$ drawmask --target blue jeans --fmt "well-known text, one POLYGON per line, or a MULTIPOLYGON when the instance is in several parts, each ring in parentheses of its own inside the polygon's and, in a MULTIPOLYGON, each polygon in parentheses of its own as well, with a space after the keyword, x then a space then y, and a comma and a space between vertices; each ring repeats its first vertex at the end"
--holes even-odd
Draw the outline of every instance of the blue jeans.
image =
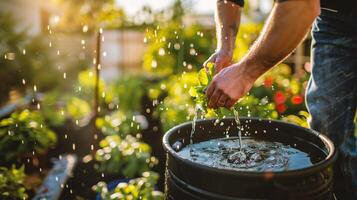
POLYGON ((337 191, 343 188, 344 192, 336 192, 339 195, 346 195, 338 199, 357 199, 357 139, 354 133, 355 128, 354 119, 356 113, 357 99, 357 15, 330 11, 322 10, 321 14, 316 20, 313 27, 312 34, 313 39, 312 44, 312 54, 311 58, 312 66, 312 75, 309 81, 306 98, 308 109, 311 115, 309 123, 311 128, 327 135, 334 143, 339 152, 339 159, 335 167, 335 183, 337 191))

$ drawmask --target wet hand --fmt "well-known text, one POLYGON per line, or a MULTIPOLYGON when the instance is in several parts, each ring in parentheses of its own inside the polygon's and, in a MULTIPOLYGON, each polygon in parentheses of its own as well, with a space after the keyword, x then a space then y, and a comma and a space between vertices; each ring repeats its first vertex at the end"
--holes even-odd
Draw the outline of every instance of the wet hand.
POLYGON ((222 69, 219 73, 215 75, 206 92, 208 100, 208 107, 212 108, 225 107, 229 109, 234 106, 234 104, 250 90, 253 84, 256 79, 249 71, 249 67, 246 65, 237 63, 239 64, 234 64, 222 69))
POLYGON ((204 67, 207 68, 208 63, 214 63, 215 65, 215 74, 216 74, 222 70, 224 68, 232 64, 232 51, 226 50, 218 50, 208 58, 204 63, 204 67))

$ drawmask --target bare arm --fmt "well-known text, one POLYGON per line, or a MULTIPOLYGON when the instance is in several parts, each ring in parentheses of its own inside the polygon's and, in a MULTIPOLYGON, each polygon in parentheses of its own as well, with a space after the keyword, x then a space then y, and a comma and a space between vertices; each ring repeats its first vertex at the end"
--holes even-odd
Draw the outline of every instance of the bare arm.
POLYGON ((216 74, 225 67, 230 65, 232 61, 232 55, 234 50, 236 37, 238 30, 240 22, 241 11, 240 7, 236 4, 229 1, 225 1, 217 0, 217 3, 215 15, 216 28, 217 40, 217 48, 215 53, 206 61, 204 65, 206 66, 208 62, 213 62, 216 66, 216 74))
POLYGON ((320 9, 319 0, 290 0, 276 3, 268 19, 262 32, 253 46, 245 57, 241 61, 226 68, 216 75, 213 80, 207 91, 207 95, 209 99, 209 106, 213 108, 223 106, 231 108, 235 104, 238 99, 245 95, 250 89, 257 78, 272 67, 278 63, 292 52, 305 36, 313 21, 319 13, 320 9))
POLYGON ((279 63, 291 53, 305 37, 314 19, 319 15, 320 9, 320 5, 318 0, 291 0, 275 4, 271 14, 269 17, 261 34, 247 55, 242 59, 242 63, 247 63, 252 65, 248 69, 248 74, 252 74, 254 78, 258 78, 262 74, 272 67, 279 63))

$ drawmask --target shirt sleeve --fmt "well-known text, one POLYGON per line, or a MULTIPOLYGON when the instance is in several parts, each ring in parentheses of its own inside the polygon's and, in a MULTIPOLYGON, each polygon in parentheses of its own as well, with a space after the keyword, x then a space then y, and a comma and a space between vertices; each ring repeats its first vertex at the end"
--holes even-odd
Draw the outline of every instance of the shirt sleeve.
MULTIPOLYGON (((244 6, 244 0, 226 0, 227 1, 229 1, 238 5, 242 7, 244 6)), ((225 0, 217 0, 220 1, 225 1, 225 0)))

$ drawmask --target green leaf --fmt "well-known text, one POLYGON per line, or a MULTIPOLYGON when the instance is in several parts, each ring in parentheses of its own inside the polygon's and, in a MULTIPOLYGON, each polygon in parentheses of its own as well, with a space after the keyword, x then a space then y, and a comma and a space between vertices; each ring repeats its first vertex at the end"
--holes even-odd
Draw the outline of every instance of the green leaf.
POLYGON ((198 95, 197 91, 195 87, 191 87, 189 91, 190 96, 195 97, 199 96, 198 95))
POLYGON ((208 85, 209 81, 206 70, 205 69, 201 69, 198 74, 198 78, 201 85, 205 86, 208 85))

